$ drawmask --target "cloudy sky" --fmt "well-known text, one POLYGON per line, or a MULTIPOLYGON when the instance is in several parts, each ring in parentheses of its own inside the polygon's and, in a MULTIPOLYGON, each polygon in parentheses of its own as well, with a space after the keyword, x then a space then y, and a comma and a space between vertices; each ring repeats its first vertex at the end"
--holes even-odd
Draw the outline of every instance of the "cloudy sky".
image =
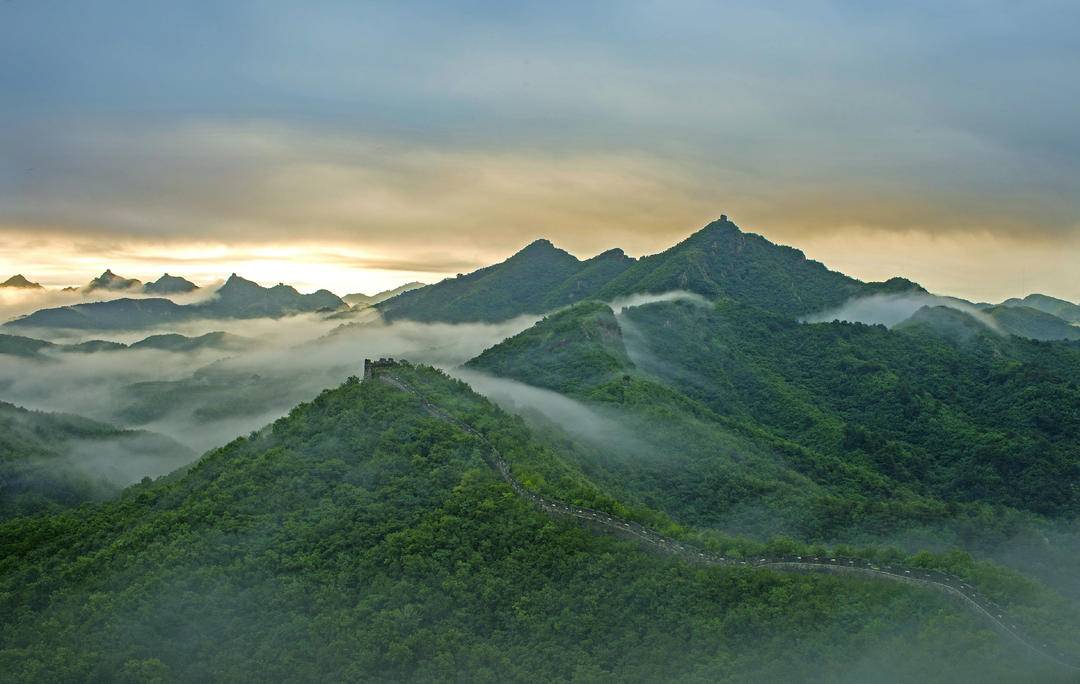
POLYGON ((106 268, 145 279, 166 270, 207 282, 236 271, 270 285, 282 279, 307 289, 376 290, 414 279, 431 281, 501 259, 541 235, 583 257, 619 245, 635 256, 661 250, 725 212, 743 226, 865 280, 903 274, 939 291, 987 300, 1033 290, 1080 300, 1080 77, 1080 4, 1073 2, 633 2, 227 2, 2 0, 0 15, 0 277, 19 272, 50 285, 81 283, 106 268))

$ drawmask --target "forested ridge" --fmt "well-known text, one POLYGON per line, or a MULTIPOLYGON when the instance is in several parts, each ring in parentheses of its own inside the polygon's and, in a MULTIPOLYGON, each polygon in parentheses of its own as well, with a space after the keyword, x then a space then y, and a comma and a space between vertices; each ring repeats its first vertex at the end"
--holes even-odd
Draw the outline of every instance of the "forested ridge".
POLYGON ((609 250, 583 262, 545 240, 534 241, 506 261, 405 293, 376 305, 385 318, 451 322, 504 320, 523 314, 540 314, 589 299, 609 300, 633 295, 683 290, 709 297, 730 297, 787 315, 807 314, 842 305, 849 297, 886 291, 922 289, 916 284, 899 279, 883 283, 864 283, 808 259, 798 249, 772 243, 760 235, 742 231, 725 216, 711 223, 665 251, 636 260, 626 256, 620 249, 609 250))

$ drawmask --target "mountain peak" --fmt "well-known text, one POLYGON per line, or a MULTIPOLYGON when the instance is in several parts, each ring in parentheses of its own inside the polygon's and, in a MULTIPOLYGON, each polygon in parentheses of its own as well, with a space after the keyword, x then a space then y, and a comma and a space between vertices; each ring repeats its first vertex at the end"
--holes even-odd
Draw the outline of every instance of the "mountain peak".
POLYGON ((866 283, 866 288, 867 294, 900 294, 907 293, 928 294, 927 290, 919 284, 906 278, 896 276, 884 281, 866 283))
POLYGON ((549 239, 541 238, 530 243, 519 251, 517 254, 550 252, 561 251, 549 239))
POLYGON ((17 274, 0 284, 0 287, 22 288, 31 289, 43 289, 40 284, 30 281, 21 274, 17 274))
POLYGON ((611 248, 595 256, 589 261, 598 261, 610 259, 625 259, 627 256, 622 248, 611 248))
POLYGON ((116 274, 107 268, 101 275, 91 280, 85 289, 88 292, 99 289, 116 290, 125 290, 141 286, 143 284, 138 279, 130 278, 125 278, 116 274))
POLYGON ((164 273, 159 279, 144 286, 144 292, 152 294, 175 294, 191 292, 200 288, 192 282, 184 278, 164 273))
POLYGON ((221 289, 228 287, 232 288, 236 287, 251 286, 262 288, 258 284, 253 281, 247 279, 240 276, 234 272, 229 277, 223 285, 221 289))

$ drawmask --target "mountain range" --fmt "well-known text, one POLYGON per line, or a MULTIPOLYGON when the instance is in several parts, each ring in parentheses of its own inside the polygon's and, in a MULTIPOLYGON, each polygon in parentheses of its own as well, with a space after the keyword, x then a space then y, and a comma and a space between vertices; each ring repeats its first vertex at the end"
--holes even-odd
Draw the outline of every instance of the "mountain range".
POLYGON ((104 340, 91 340, 69 344, 63 344, 16 335, 0 334, 0 354, 22 357, 39 360, 56 360, 46 352, 76 353, 87 354, 102 352, 130 350, 154 350, 176 352, 190 352, 207 349, 213 349, 227 351, 238 351, 249 349, 253 344, 252 340, 239 336, 219 331, 191 337, 173 333, 152 335, 130 344, 104 340))
POLYGON ((613 301, 632 296, 684 291, 711 299, 733 299, 786 316, 805 316, 835 309, 846 303, 872 297, 926 296, 938 304, 982 311, 1001 332, 1042 340, 1080 340, 1080 328, 1070 322, 1080 318, 1080 306, 1039 294, 995 306, 930 295, 920 284, 898 276, 882 282, 864 282, 830 270, 791 247, 773 244, 759 235, 743 232, 725 216, 664 252, 636 260, 615 248, 583 262, 546 240, 536 240, 502 263, 409 291, 374 305, 387 321, 404 319, 428 322, 494 322, 526 314, 543 314, 586 299, 613 301))
MULTIPOLYGON (((863 282, 827 268, 792 247, 775 244, 756 234, 743 232, 724 215, 666 251, 637 260, 614 248, 583 261, 543 239, 534 241, 503 262, 430 285, 414 282, 370 296, 358 292, 340 299, 325 289, 305 296, 285 284, 266 289, 234 274, 207 301, 182 306, 165 299, 124 299, 44 309, 11 322, 7 325, 88 329, 144 328, 199 318, 255 318, 314 312, 331 313, 337 318, 350 319, 372 306, 386 321, 409 320, 424 322, 497 322, 523 315, 540 315, 584 300, 614 301, 629 297, 682 291, 697 294, 711 300, 732 299, 787 316, 816 316, 871 297, 927 296, 927 305, 953 306, 970 312, 981 309, 990 325, 1003 332, 1039 340, 1080 340, 1080 305, 1037 294, 992 305, 930 294, 919 284, 898 276, 882 282, 863 282)), ((123 278, 107 270, 83 291, 136 289, 149 294, 163 295, 193 292, 199 288, 192 282, 166 274, 151 284, 123 278)))
MULTIPOLYGON (((282 284, 267 288, 233 274, 228 280, 205 301, 189 304, 178 304, 167 298, 122 298, 108 301, 85 303, 40 310, 9 322, 5 326, 97 330, 131 330, 172 324, 199 319, 239 319, 263 317, 275 318, 297 313, 330 312, 345 309, 348 305, 328 290, 319 290, 310 294, 301 294, 295 288, 282 284)), ((169 275, 156 282, 164 287, 174 283, 169 275)))
POLYGON ((400 295, 375 306, 388 319, 455 322, 504 320, 523 314, 541 314, 589 298, 608 300, 641 294, 687 291, 711 298, 730 298, 789 315, 805 314, 838 306, 854 296, 904 289, 921 290, 917 284, 899 278, 885 283, 864 283, 829 269, 793 248, 773 244, 761 236, 743 232, 725 216, 662 253, 638 259, 628 257, 621 249, 613 249, 583 262, 544 239, 534 242, 502 263, 400 295))
POLYGON ((127 291, 160 295, 180 294, 192 292, 199 289, 197 285, 181 277, 172 276, 167 273, 163 274, 158 280, 146 283, 134 278, 126 278, 118 275, 108 269, 100 275, 94 278, 83 287, 65 287, 62 291, 75 292, 80 292, 88 294, 98 291, 127 291))

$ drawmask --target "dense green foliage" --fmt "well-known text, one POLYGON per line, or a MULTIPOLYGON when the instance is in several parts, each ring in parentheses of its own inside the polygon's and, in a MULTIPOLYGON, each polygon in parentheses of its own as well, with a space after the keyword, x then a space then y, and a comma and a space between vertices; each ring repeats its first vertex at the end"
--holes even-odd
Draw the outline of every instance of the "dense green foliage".
MULTIPOLYGON (((1080 512, 1080 392, 1076 380, 1080 349, 1067 343, 1043 343, 976 332, 960 343, 915 327, 900 331, 855 324, 802 324, 735 302, 706 307, 677 301, 627 309, 620 319, 633 359, 613 381, 611 369, 597 383, 589 373, 564 377, 573 362, 543 354, 543 348, 560 345, 545 322, 474 359, 473 368, 576 395, 619 425, 623 439, 617 442, 604 433, 581 460, 590 475, 626 496, 639 499, 692 524, 767 534, 784 531, 806 539, 940 539, 977 549, 1005 540, 1037 515, 1073 518, 1080 512)), ((586 357, 609 353, 613 341, 593 346, 578 334, 568 336, 565 348, 586 357)), ((561 314, 560 329, 577 332, 569 318, 595 318, 595 310, 581 306, 561 314)))
POLYGON ((0 518, 54 511, 88 501, 100 500, 114 496, 126 485, 145 475, 158 475, 178 467, 195 457, 192 453, 177 443, 162 436, 144 432, 118 429, 110 425, 67 414, 54 414, 30 411, 0 401, 0 518))
MULTIPOLYGON (((817 576, 783 576, 763 571, 693 568, 533 511, 484 465, 479 439, 424 412, 416 398, 380 383, 349 382, 294 410, 267 430, 212 452, 184 474, 131 488, 121 499, 73 514, 17 519, 0 525, 0 613, 0 670, 7 681, 107 681, 428 680, 731 681, 817 678, 862 680, 885 671, 898 680, 1034 676, 1056 678, 939 596, 903 586, 817 576)), ((530 472, 566 498, 589 498, 590 486, 510 418, 457 383, 424 369, 405 370, 409 381, 441 406, 478 426, 529 479, 530 472)))
POLYGON ((629 310, 625 316, 647 341, 649 353, 686 374, 685 391, 722 414, 748 418, 805 446, 864 464, 898 482, 949 501, 979 501, 1049 514, 1079 514, 1080 508, 1080 388, 1077 384, 1080 347, 985 335, 965 344, 954 344, 933 336, 892 332, 882 327, 838 323, 804 325, 737 304, 720 304, 712 308, 675 304, 647 306, 629 310))

